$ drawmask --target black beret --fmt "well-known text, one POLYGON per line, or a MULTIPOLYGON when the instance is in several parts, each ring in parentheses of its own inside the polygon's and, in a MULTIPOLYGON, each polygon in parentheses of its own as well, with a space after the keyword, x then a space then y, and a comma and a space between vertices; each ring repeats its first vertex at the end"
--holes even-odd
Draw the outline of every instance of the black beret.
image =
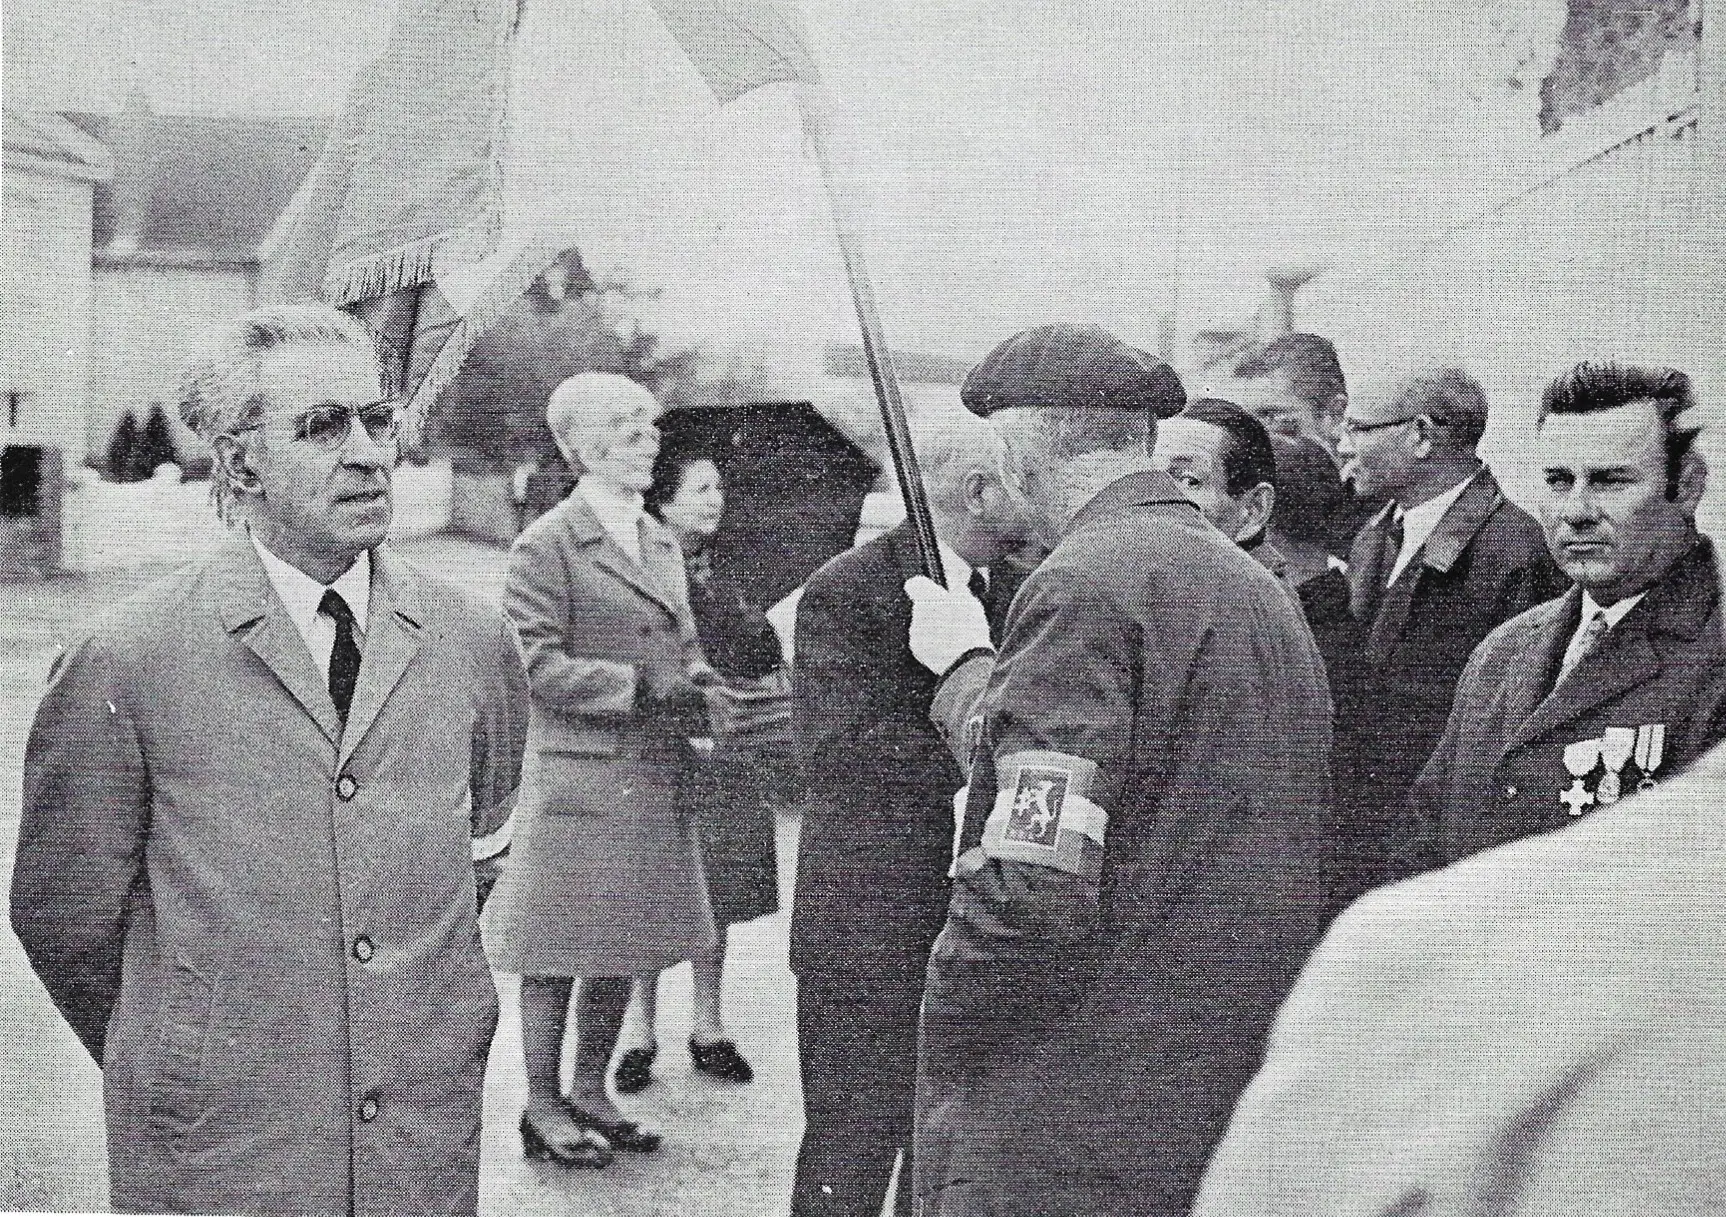
POLYGON ((984 418, 1003 408, 1056 406, 1147 411, 1160 420, 1181 412, 1187 397, 1177 375, 1163 361, 1128 344, 1096 325, 1050 324, 1022 331, 995 347, 967 376, 961 388, 961 402, 973 413, 984 418))

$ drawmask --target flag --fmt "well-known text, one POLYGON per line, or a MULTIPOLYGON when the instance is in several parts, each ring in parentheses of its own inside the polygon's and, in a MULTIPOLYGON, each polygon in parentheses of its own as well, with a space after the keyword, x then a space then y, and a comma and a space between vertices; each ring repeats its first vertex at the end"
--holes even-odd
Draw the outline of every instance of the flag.
POLYGON ((770 0, 650 0, 660 17, 720 103, 726 105, 756 88, 775 82, 819 84, 819 73, 796 15, 770 0))

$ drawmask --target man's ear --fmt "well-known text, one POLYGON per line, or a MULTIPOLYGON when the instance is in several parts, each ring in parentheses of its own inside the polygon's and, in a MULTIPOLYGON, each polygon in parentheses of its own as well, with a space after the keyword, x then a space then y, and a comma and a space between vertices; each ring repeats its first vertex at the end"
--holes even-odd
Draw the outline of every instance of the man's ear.
POLYGON ((229 485, 241 489, 250 489, 256 486, 258 480, 245 443, 237 436, 229 434, 220 434, 212 437, 211 444, 213 458, 229 485))
POLYGON ((1424 414, 1416 415, 1415 437, 1410 446, 1417 459, 1424 459, 1432 454, 1437 446, 1437 426, 1429 415, 1424 414))
POLYGON ((987 471, 979 468, 972 468, 963 475, 960 484, 963 508, 968 515, 975 517, 983 517, 990 514, 988 498, 991 488, 998 486, 998 479, 987 471))
POLYGON ((1237 540, 1244 540, 1263 533, 1267 528, 1274 512, 1275 488, 1269 483, 1259 483, 1248 491, 1243 499, 1244 516, 1237 540))
POLYGON ((1707 489, 1709 472, 1705 459, 1694 447, 1685 453, 1680 463, 1675 499, 1688 514, 1694 515, 1707 489))

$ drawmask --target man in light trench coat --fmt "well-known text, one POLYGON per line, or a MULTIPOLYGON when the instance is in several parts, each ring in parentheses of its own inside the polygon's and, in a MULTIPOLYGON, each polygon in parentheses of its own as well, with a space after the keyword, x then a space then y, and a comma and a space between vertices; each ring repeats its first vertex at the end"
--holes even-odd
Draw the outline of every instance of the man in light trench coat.
POLYGON ((118 1211, 468 1214, 476 1210, 483 1078, 498 1005, 477 929, 476 869, 514 796, 525 728, 525 682, 502 611, 413 568, 385 546, 400 410, 381 399, 375 347, 354 320, 318 305, 264 310, 240 320, 187 375, 180 414, 214 449, 213 498, 234 529, 212 552, 116 607, 58 658, 29 739, 11 912, 16 933, 55 1003, 103 1070, 112 1202, 118 1211))

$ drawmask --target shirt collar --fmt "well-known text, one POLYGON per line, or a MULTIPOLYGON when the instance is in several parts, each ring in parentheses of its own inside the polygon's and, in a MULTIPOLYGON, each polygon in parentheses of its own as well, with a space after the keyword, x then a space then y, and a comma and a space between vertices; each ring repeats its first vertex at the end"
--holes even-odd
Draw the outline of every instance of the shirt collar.
MULTIPOLYGON (((259 557, 268 578, 291 618, 302 633, 316 620, 326 587, 296 567, 278 557, 248 530, 248 536, 259 557)), ((367 630, 371 574, 370 552, 366 550, 331 586, 347 603, 354 616, 357 630, 363 636, 367 630)))
POLYGON ((1609 606, 1602 606, 1597 603, 1588 590, 1583 589, 1580 616, 1580 628, 1585 628, 1597 613, 1604 613, 1608 628, 1615 628, 1619 623, 1647 594, 1646 590, 1620 600, 1609 606))
POLYGON ((947 588, 955 590, 967 588, 973 571, 972 567, 963 559, 944 541, 937 538, 937 545, 945 576, 947 588))
POLYGON ((578 483, 578 489, 605 530, 627 550, 634 552, 640 547, 638 529, 643 510, 643 498, 639 493, 623 495, 593 479, 583 478, 578 483), (625 537, 633 539, 633 544, 626 542, 625 537))
POLYGON ((1477 470, 1448 490, 1414 507, 1405 509, 1398 506, 1396 511, 1404 526, 1405 537, 1418 533, 1424 538, 1430 535, 1449 508, 1457 501, 1478 474, 1477 470))

